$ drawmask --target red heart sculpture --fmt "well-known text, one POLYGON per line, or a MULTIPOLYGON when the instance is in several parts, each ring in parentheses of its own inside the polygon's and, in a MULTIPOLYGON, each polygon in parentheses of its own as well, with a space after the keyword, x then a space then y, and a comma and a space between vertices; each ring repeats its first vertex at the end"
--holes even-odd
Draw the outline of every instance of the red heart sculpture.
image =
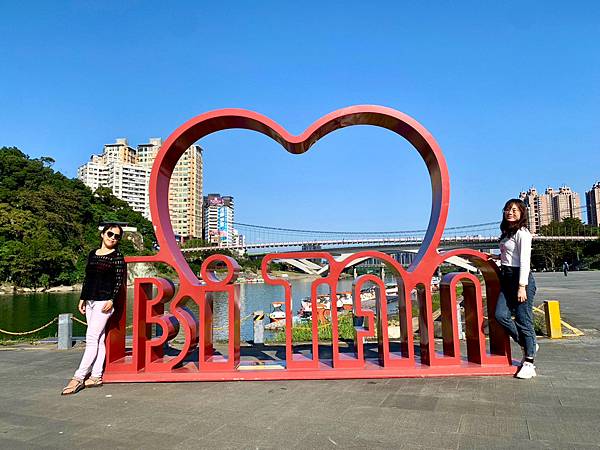
POLYGON ((415 268, 422 259, 435 253, 445 226, 449 203, 449 175, 444 157, 437 143, 431 134, 414 119, 396 110, 380 106, 362 105, 340 109, 327 115, 318 120, 299 136, 292 135, 271 119, 255 112, 239 109, 223 109, 202 114, 190 120, 177 129, 166 141, 157 156, 152 172, 150 184, 150 199, 151 213, 156 229, 157 238, 161 249, 157 257, 168 254, 175 258, 176 268, 181 268, 179 276, 191 282, 195 282, 196 277, 188 267, 175 239, 170 220, 168 204, 168 188, 171 175, 178 160, 188 147, 200 139, 212 133, 222 130, 235 128, 252 130, 262 133, 278 142, 290 153, 301 154, 307 151, 317 141, 335 130, 356 125, 370 125, 385 128, 398 134, 410 142, 417 150, 425 162, 430 175, 432 190, 432 208, 426 236, 414 264, 415 268))
MULTIPOLYGON (((478 278, 468 273, 447 274, 441 282, 441 307, 444 348, 442 356, 435 355, 431 293, 427 288, 435 271, 449 256, 464 256, 482 270, 487 294, 488 315, 492 318, 499 287, 497 268, 488 262, 486 255, 470 249, 455 250, 441 254, 437 250, 443 233, 449 207, 449 175, 443 154, 433 136, 414 119, 396 110, 380 106, 362 105, 340 109, 319 119, 299 136, 292 135, 272 120, 255 112, 239 109, 223 109, 202 114, 185 123, 169 136, 156 158, 150 180, 150 207, 160 249, 155 256, 127 258, 127 262, 164 262, 176 268, 181 286, 175 296, 165 280, 157 279, 136 280, 134 307, 134 343, 131 356, 125 352, 125 313, 116 314, 108 337, 106 381, 241 379, 239 336, 239 297, 234 282, 240 268, 234 259, 216 254, 203 263, 201 272, 205 283, 201 283, 189 267, 175 239, 170 220, 168 202, 169 182, 177 161, 190 145, 213 132, 235 128, 257 131, 277 141, 290 153, 302 154, 321 138, 336 130, 355 125, 379 126, 394 132, 408 140, 421 155, 429 172, 432 189, 431 213, 425 239, 408 271, 386 254, 373 251, 360 252, 338 262, 325 252, 309 252, 267 255, 263 260, 262 270, 266 283, 282 286, 285 290, 287 315, 286 370, 254 372, 246 371, 248 379, 333 378, 440 375, 455 374, 512 374, 509 341, 502 328, 490 320, 490 355, 486 349, 481 283, 478 278), (377 258, 394 267, 398 274, 400 318, 403 339, 401 353, 395 356, 390 350, 387 332, 387 308, 384 295, 378 301, 378 319, 379 365, 366 364, 361 337, 374 336, 373 312, 361 310, 360 303, 356 304, 355 315, 364 317, 371 327, 358 332, 357 357, 348 359, 338 348, 337 314, 332 307, 332 363, 324 368, 318 356, 317 321, 313 321, 313 357, 307 359, 292 351, 291 289, 288 281, 270 278, 267 269, 270 260, 285 258, 324 258, 330 262, 330 275, 313 283, 313 310, 316 310, 316 285, 327 284, 334 299, 338 276, 349 263, 361 257, 377 258), (229 300, 229 359, 218 358, 212 355, 212 302, 210 294, 216 291, 227 291, 229 300), (468 363, 461 359, 456 320, 456 285, 463 283, 467 332, 468 363), (410 294, 416 287, 419 292, 421 364, 416 364, 413 346, 410 294), (162 354, 162 346, 173 332, 176 319, 186 332, 186 342, 178 357, 170 358, 162 354), (212 277, 207 267, 217 260, 228 266, 228 276, 223 281, 212 277), (200 325, 191 313, 178 305, 187 297, 192 298, 200 308, 200 325), (200 340, 198 367, 193 364, 179 368, 194 348, 200 340), (153 322, 163 327, 162 336, 150 340, 149 326, 153 322), (170 299, 170 314, 163 315, 162 304, 170 299), (151 300, 152 285, 159 288, 159 296, 151 300)), ((356 279, 354 298, 359 297, 361 285, 369 280, 385 293, 384 281, 372 276, 363 276, 356 279)))

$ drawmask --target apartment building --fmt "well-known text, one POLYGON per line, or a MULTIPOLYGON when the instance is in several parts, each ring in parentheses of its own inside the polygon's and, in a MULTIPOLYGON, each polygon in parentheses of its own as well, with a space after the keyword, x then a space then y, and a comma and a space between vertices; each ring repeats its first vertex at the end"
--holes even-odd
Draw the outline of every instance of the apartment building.
POLYGON ((528 227, 532 233, 537 233, 542 226, 550 223, 552 219, 550 210, 551 204, 547 200, 547 195, 540 195, 535 187, 531 187, 527 192, 521 192, 520 199, 523 200, 527 207, 528 221, 528 227))
POLYGON ((102 186, 109 188, 116 197, 127 202, 133 210, 145 214, 146 178, 146 170, 136 164, 136 150, 128 145, 127 138, 118 138, 115 143, 105 144, 101 155, 92 155, 90 161, 78 168, 77 177, 93 191, 102 186))
MULTIPOLYGON (((136 149, 129 146, 126 139, 120 138, 113 144, 105 144, 102 155, 93 155, 89 162, 78 168, 78 178, 93 190, 101 186, 109 187, 115 196, 127 202, 132 208, 151 220, 149 201, 149 183, 153 163, 162 145, 162 138, 151 138, 148 143, 139 144, 136 149)), ((171 221, 175 234, 182 238, 202 238, 202 172, 203 168, 201 147, 193 144, 182 156, 174 169, 169 188, 169 206, 171 221)))
POLYGON ((540 194, 535 187, 531 187, 528 191, 521 192, 519 197, 527 205, 528 223, 530 231, 535 234, 539 233, 542 226, 550 224, 553 221, 560 221, 568 217, 577 218, 582 219, 580 199, 579 194, 573 191, 567 186, 562 186, 558 190, 548 187, 543 194, 540 194))
POLYGON ((202 214, 203 210, 202 179, 203 175, 202 150, 200 146, 196 145, 192 145, 182 156, 175 167, 171 180, 169 192, 169 206, 172 226, 180 236, 187 236, 197 238, 201 238, 203 225, 202 214))
POLYGON ((600 226, 600 180, 594 184, 590 190, 585 192, 586 199, 587 215, 587 221, 589 225, 596 226, 600 226))
POLYGON ((577 218, 582 219, 581 204, 580 197, 578 193, 572 191, 570 187, 562 185, 552 198, 553 206, 553 220, 561 222, 565 218, 577 218))
POLYGON ((238 230, 234 229, 233 230, 233 234, 232 238, 233 242, 233 245, 240 246, 244 246, 245 244, 245 237, 242 233, 241 235, 238 230))
POLYGON ((236 237, 234 243, 234 236, 236 232, 233 225, 234 219, 234 199, 230 196, 222 196, 219 194, 207 194, 203 200, 204 234, 204 240, 212 244, 222 246, 231 245, 235 245, 240 237, 236 237))
MULTIPOLYGON (((169 189, 169 209, 172 226, 176 235, 183 238, 202 238, 202 207, 203 169, 202 148, 198 145, 192 145, 183 154, 176 165, 172 174, 169 189)), ((139 144, 137 148, 138 163, 148 168, 147 190, 149 193, 149 185, 151 169, 157 154, 162 145, 162 138, 150 138, 148 143, 139 144)), ((148 196, 146 217, 151 218, 150 206, 148 196)))

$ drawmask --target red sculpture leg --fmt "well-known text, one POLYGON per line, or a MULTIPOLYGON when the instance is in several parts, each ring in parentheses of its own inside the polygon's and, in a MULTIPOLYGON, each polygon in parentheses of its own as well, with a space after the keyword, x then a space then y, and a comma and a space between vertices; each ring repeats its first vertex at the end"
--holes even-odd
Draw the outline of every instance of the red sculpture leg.
POLYGON ((201 329, 201 338, 199 348, 199 368, 201 369, 205 367, 206 363, 212 361, 214 347, 213 338, 213 316, 214 300, 211 292, 205 294, 204 298, 199 301, 199 322, 202 324, 201 329))
POLYGON ((460 358, 460 342, 458 334, 458 319, 457 315, 459 306, 456 291, 456 285, 461 273, 451 273, 444 276, 440 284, 440 304, 442 323, 443 352, 446 357, 453 357, 457 362, 460 358))
POLYGON ((500 286, 498 269, 494 262, 492 263, 493 267, 480 269, 484 277, 486 292, 486 299, 488 322, 490 348, 490 352, 493 358, 499 362, 506 361, 507 364, 512 364, 510 340, 505 330, 495 319, 495 313, 497 301, 500 291, 500 286))
POLYGON ((431 290, 429 284, 421 283, 414 286, 417 290, 417 298, 419 309, 419 326, 420 348, 420 358, 422 364, 429 365, 439 364, 442 361, 436 357, 435 347, 434 330, 431 290))
MULTIPOLYGON (((454 256, 462 257, 475 266, 482 274, 485 285, 489 338, 489 352, 483 351, 481 359, 483 364, 493 365, 498 364, 505 364, 511 368, 512 362, 509 337, 504 328, 497 323, 494 318, 497 299, 500 291, 499 270, 497 265, 485 254, 475 250, 467 249, 457 249, 442 253, 440 262, 454 256)), ((475 300, 465 298, 465 315, 467 315, 466 305, 470 305, 468 313, 473 323, 479 323, 477 318, 472 315, 481 309, 481 321, 485 319, 485 313, 481 293, 481 283, 479 278, 469 278, 470 284, 475 286, 475 300)), ((477 332, 481 341, 485 346, 485 337, 482 321, 481 326, 478 325, 477 332)), ((469 287, 469 280, 465 286, 463 282, 463 291, 466 287, 466 294, 471 295, 473 288, 469 287)), ((471 337, 475 332, 475 324, 471 330, 471 337)))
POLYGON ((414 343, 412 319, 412 304, 411 295, 412 289, 406 285, 402 278, 397 278, 398 294, 398 318, 400 330, 400 354, 396 356, 394 353, 390 353, 391 358, 390 361, 386 361, 386 365, 404 366, 409 365, 414 366, 414 343))
POLYGON ((209 371, 234 371, 240 364, 240 318, 239 285, 233 284, 238 276, 240 268, 236 261, 232 258, 221 255, 212 255, 203 262, 201 269, 202 276, 207 286, 200 289, 200 312, 203 329, 202 338, 199 355, 199 369, 209 371), (214 355, 213 348, 213 316, 214 298, 213 294, 218 292, 225 293, 227 297, 228 325, 228 354, 226 358, 221 355, 214 355), (213 269, 219 263, 225 266, 227 271, 224 279, 220 280, 213 269))
POLYGON ((465 330, 467 346, 467 354, 469 362, 480 364, 484 364, 486 357, 486 346, 485 337, 482 332, 484 325, 484 316, 481 285, 479 279, 471 274, 463 274, 460 278, 456 277, 457 282, 459 278, 463 285, 464 308, 465 314, 465 330))
POLYGON ((171 299, 175 288, 170 281, 160 278, 141 278, 134 281, 133 336, 132 357, 136 372, 143 369, 149 364, 164 356, 163 352, 164 344, 175 337, 179 330, 179 324, 172 320, 172 315, 164 316, 164 304, 171 299), (153 340, 151 334, 152 324, 156 324, 163 331, 153 340), (153 295, 154 286, 157 290, 157 295, 153 295))
MULTIPOLYGON (((440 305, 442 316, 442 334, 445 357, 453 357, 460 361, 460 341, 458 335, 458 302, 456 296, 456 286, 460 280, 463 282, 463 291, 465 314, 477 317, 478 311, 472 312, 471 308, 478 303, 465 301, 468 296, 470 301, 475 294, 475 284, 479 281, 475 277, 475 282, 471 282, 471 276, 462 272, 455 272, 444 275, 440 284, 440 305)), ((477 341, 477 346, 482 342, 479 338, 479 332, 475 335, 470 335, 471 341, 467 346, 467 350, 469 357, 469 361, 476 357, 475 354, 476 347, 472 347, 473 340, 477 341)), ((485 339, 483 342, 483 350, 485 354, 485 339)), ((481 298, 481 288, 478 293, 481 298)))
POLYGON ((365 366, 364 349, 364 338, 375 336, 375 325, 372 311, 363 310, 361 303, 361 290, 364 284, 368 282, 377 282, 381 283, 381 279, 371 275, 364 275, 357 278, 353 284, 352 292, 354 304, 353 311, 354 318, 363 318, 363 326, 359 326, 355 326, 354 347, 354 356, 344 353, 340 353, 339 346, 339 338, 338 315, 336 306, 337 294, 335 287, 331 290, 331 316, 332 338, 332 362, 334 368, 361 368, 365 366), (364 326, 365 322, 368 326, 364 326))
MULTIPOLYGON (((310 358, 300 353, 294 351, 292 309, 292 291, 291 284, 286 280, 271 277, 268 270, 269 264, 274 260, 294 259, 299 258, 298 253, 292 252, 266 255, 263 259, 261 267, 262 276, 266 284, 284 287, 286 319, 286 326, 285 330, 286 338, 286 368, 290 370, 297 370, 310 369, 317 370, 319 367, 319 352, 318 327, 319 325, 317 316, 318 306, 318 289, 320 285, 325 284, 331 288, 330 280, 332 279, 332 275, 326 278, 320 279, 316 279, 311 285, 312 330, 311 349, 312 354, 310 358)), ((335 261, 329 253, 319 252, 301 252, 301 258, 310 259, 326 259, 330 264, 335 264, 335 261)))
POLYGON ((219 291, 225 293, 227 297, 228 324, 227 329, 227 357, 220 355, 215 355, 213 351, 213 323, 214 291, 205 291, 205 299, 202 303, 201 312, 201 323, 203 323, 203 340, 200 350, 200 370, 211 370, 216 371, 229 370, 233 370, 238 367, 240 360, 240 315, 239 292, 239 285, 231 285, 219 291))

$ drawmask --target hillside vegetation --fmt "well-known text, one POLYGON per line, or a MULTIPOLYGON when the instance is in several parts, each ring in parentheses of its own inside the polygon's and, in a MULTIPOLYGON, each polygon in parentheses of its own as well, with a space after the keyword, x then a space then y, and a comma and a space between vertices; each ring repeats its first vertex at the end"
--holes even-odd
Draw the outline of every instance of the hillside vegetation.
POLYGON ((125 240, 120 244, 121 250, 125 255, 149 253, 155 240, 152 224, 139 213, 132 210, 127 203, 117 198, 106 188, 100 188, 94 193, 79 180, 68 178, 52 169, 53 159, 46 157, 31 159, 16 147, 0 147, 0 282, 7 282, 20 287, 47 287, 64 284, 69 285, 83 281, 87 253, 100 245, 98 226, 103 221, 127 222, 136 227, 143 237, 144 249, 136 250, 131 241, 125 240))

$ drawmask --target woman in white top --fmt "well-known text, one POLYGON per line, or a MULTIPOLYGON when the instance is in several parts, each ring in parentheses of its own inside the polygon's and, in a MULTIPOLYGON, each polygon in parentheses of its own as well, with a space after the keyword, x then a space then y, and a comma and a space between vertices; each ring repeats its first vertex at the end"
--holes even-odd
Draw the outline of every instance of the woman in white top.
POLYGON ((496 307, 495 318, 521 347, 523 351, 522 364, 515 377, 528 379, 536 376, 534 361, 537 348, 536 337, 533 322, 533 301, 536 290, 535 281, 530 271, 530 266, 532 235, 526 227, 527 217, 525 204, 518 199, 510 199, 505 205, 503 211, 503 219, 500 226, 501 290, 496 307))

